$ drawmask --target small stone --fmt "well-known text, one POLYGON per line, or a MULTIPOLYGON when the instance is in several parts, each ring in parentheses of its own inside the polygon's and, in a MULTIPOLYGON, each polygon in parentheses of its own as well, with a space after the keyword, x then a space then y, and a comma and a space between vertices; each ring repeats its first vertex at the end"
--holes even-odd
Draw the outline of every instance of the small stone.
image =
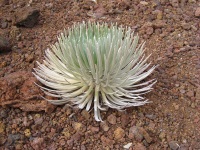
POLYGON ((85 145, 81 145, 81 150, 86 150, 86 149, 85 145))
POLYGON ((30 137, 31 135, 30 129, 26 129, 24 132, 24 134, 26 137, 30 137))
POLYGON ((155 20, 153 23, 153 25, 155 29, 160 28, 162 28, 166 26, 166 25, 165 21, 161 20, 155 20))
POLYGON ((144 5, 148 5, 148 2, 144 1, 140 1, 140 4, 144 5))
POLYGON ((18 143, 15 145, 15 149, 18 150, 24 149, 23 148, 23 144, 22 143, 18 143))
POLYGON ((112 114, 108 116, 107 119, 107 120, 110 124, 115 125, 117 120, 115 115, 112 114))
POLYGON ((146 147, 140 143, 137 143, 133 148, 133 150, 146 150, 146 147))
POLYGON ((8 111, 6 109, 2 109, 0 112, 0 119, 5 118, 8 116, 8 111))
POLYGON ((130 116, 126 114, 122 114, 121 117, 121 123, 122 127, 126 127, 128 124, 130 120, 129 117, 130 116))
POLYGON ((154 30, 152 27, 147 27, 146 32, 147 35, 149 35, 153 34, 154 30))
POLYGON ((197 92, 200 91, 200 87, 198 88, 197 89, 197 90, 195 97, 197 100, 200 100, 200 92, 197 92))
POLYGON ((35 124, 39 125, 43 123, 43 118, 41 116, 40 118, 36 118, 35 120, 35 124))
POLYGON ((34 58, 34 55, 32 54, 25 54, 25 61, 30 63, 33 62, 34 58))
POLYGON ((200 7, 197 7, 196 11, 195 9, 195 15, 196 17, 200 17, 200 7))
POLYGON ((75 132, 74 136, 73 134, 71 138, 73 141, 79 141, 80 140, 82 136, 77 132, 76 134, 75 132))
POLYGON ((162 132, 159 134, 159 138, 163 141, 165 137, 166 136, 164 132, 162 132))
POLYGON ((69 140, 67 140, 67 145, 70 147, 74 146, 73 145, 73 140, 71 139, 69 140))
POLYGON ((40 149, 41 148, 43 143, 44 143, 44 138, 40 138, 36 137, 38 138, 34 138, 32 142, 31 140, 31 146, 36 150, 36 149, 40 149))
POLYGON ((9 3, 9 0, 0 0, 0 7, 6 5, 10 4, 9 3))
POLYGON ((129 143, 123 146, 124 149, 129 149, 132 145, 134 143, 129 143))
POLYGON ((162 20, 163 16, 163 12, 159 10, 158 10, 157 14, 157 18, 158 20, 162 20))
POLYGON ((71 134, 67 128, 63 128, 65 129, 62 131, 62 133, 67 139, 70 138, 71 134))
POLYGON ((171 3, 173 7, 178 7, 179 5, 179 4, 178 0, 172 0, 171 3))
POLYGON ((134 126, 130 128, 129 131, 129 138, 133 139, 131 138, 135 137, 135 139, 139 142, 141 142, 143 140, 144 136, 139 132, 139 128, 136 126, 134 126))
POLYGON ((0 132, 0 145, 2 145, 6 142, 6 138, 4 134, 3 133, 1 134, 0 132))
POLYGON ((94 126, 90 127, 90 130, 94 133, 99 132, 99 127, 92 127, 94 126))
POLYGON ((81 113, 82 116, 87 120, 89 120, 90 116, 89 112, 85 110, 84 109, 81 113))
POLYGON ((156 115, 150 114, 146 114, 145 117, 152 120, 156 119, 156 115))
POLYGON ((178 150, 180 146, 178 145, 177 141, 170 141, 169 143, 169 147, 173 150, 178 150))
POLYGON ((125 136, 125 132, 122 128, 118 127, 114 132, 114 137, 116 140, 120 140, 121 139, 125 136))
POLYGON ((59 142, 60 145, 64 146, 66 144, 64 139, 61 139, 59 142))
POLYGON ((8 23, 6 21, 2 21, 1 26, 2 30, 3 29, 7 28, 8 23))
POLYGON ((5 38, 1 36, 0 37, 0 53, 3 52, 7 52, 11 51, 11 46, 8 40, 5 38))
POLYGON ((144 137, 147 142, 147 143, 151 143, 152 141, 152 139, 148 133, 144 128, 140 127, 139 130, 139 131, 144 137))
POLYGON ((107 132, 109 129, 109 127, 106 121, 103 122, 102 123, 101 121, 100 126, 103 130, 103 131, 107 132))
POLYGON ((0 122, 0 135, 2 132, 3 134, 5 130, 5 126, 3 122, 0 122))
POLYGON ((72 125, 75 131, 80 131, 82 127, 82 123, 76 122, 75 121, 72 125))
POLYGON ((194 91, 191 90, 187 92, 186 95, 189 97, 194 97, 194 91))
POLYGON ((180 93, 183 94, 186 92, 184 89, 180 89, 180 93))
POLYGON ((101 141, 104 147, 105 146, 110 146, 114 144, 114 141, 103 135, 101 137, 101 141))

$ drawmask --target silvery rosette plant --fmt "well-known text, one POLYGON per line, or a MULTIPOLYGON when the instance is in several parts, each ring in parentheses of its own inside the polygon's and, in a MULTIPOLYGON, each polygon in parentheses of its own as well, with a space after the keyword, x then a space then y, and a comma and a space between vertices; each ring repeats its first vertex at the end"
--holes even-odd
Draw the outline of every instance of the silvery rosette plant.
POLYGON ((44 86, 40 86, 41 88, 46 94, 57 98, 57 100, 47 100, 53 104, 58 105, 68 103, 77 106, 81 109, 86 108, 87 112, 91 109, 91 105, 94 109, 94 116, 96 121, 102 121, 100 114, 100 111, 105 111, 108 107, 119 110, 129 107, 136 106, 140 106, 148 103, 148 100, 144 99, 142 95, 152 90, 152 87, 156 80, 144 81, 144 79, 152 73, 155 68, 155 66, 150 67, 150 63, 146 63, 149 56, 145 58, 144 51, 144 43, 138 44, 139 37, 132 32, 130 28, 122 28, 112 24, 110 27, 105 23, 101 25, 98 23, 86 23, 84 22, 76 25, 60 34, 56 43, 46 50, 43 64, 38 63, 38 67, 33 70, 35 70, 34 74, 36 77, 44 86))

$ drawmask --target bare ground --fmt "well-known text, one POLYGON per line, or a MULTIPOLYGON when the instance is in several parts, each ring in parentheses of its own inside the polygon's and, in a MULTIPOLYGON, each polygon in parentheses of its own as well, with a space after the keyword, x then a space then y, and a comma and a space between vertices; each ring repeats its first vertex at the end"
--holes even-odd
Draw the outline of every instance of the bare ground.
MULTIPOLYGON (((116 22, 120 25, 131 27, 135 32, 139 34, 141 41, 146 41, 147 54, 152 53, 151 60, 153 64, 159 64, 159 66, 150 78, 156 78, 158 82, 151 93, 144 96, 153 102, 141 107, 130 108, 123 112, 119 112, 111 109, 107 112, 102 113, 103 119, 106 120, 102 123, 94 121, 92 110, 90 114, 83 110, 73 109, 67 106, 63 106, 57 107, 52 113, 47 113, 43 111, 37 112, 26 112, 17 108, 7 107, 0 107, 0 149, 45 149, 49 150, 58 149, 89 149, 87 150, 96 149, 124 149, 124 145, 130 144, 129 150, 161 149, 200 150, 200 144, 200 47, 200 26, 198 10, 200 6, 199 2, 195 0, 154 0, 149 1, 129 0, 118 0, 114 1, 108 0, 99 1, 97 5, 93 1, 51 0, 46 0, 42 1, 38 0, 29 1, 17 0, 11 0, 7 3, 3 0, 0 9, 0 32, 1 36, 9 38, 12 45, 12 52, 0 53, 0 76, 3 81, 7 75, 20 71, 32 71, 32 68, 37 66, 35 62, 42 61, 45 49, 56 41, 56 36, 66 28, 70 27, 76 22, 88 21, 105 22, 109 23, 116 22), (33 28, 15 27, 13 19, 15 15, 23 15, 18 13, 20 8, 29 7, 37 8, 40 12, 39 21, 33 28)), ((7 92, 12 93, 12 88, 7 92)))

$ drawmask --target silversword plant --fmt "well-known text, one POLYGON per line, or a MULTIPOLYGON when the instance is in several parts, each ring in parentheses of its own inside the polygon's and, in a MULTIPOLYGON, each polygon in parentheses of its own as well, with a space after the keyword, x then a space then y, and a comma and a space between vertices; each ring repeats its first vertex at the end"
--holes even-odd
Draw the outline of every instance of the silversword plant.
POLYGON ((108 107, 119 110, 133 106, 140 106, 150 102, 141 96, 152 90, 152 87, 156 80, 144 81, 144 79, 152 73, 155 68, 155 66, 150 67, 150 63, 146 63, 149 57, 145 57, 144 52, 144 43, 138 45, 139 37, 132 32, 130 28, 123 28, 116 25, 111 25, 110 27, 105 23, 100 25, 99 23, 84 23, 75 24, 71 29, 60 34, 56 43, 46 50, 43 64, 38 62, 38 67, 33 70, 35 70, 34 74, 36 77, 44 86, 40 86, 41 88, 46 94, 57 98, 57 100, 47 100, 53 104, 58 105, 68 103, 77 106, 81 109, 85 108, 88 112, 93 106, 95 121, 102 121, 100 111, 105 111, 108 107))

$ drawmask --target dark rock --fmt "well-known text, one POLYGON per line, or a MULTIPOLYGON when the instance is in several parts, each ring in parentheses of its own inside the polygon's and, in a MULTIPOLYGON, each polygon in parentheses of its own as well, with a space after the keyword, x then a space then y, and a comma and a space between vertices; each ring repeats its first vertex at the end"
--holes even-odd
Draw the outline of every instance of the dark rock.
POLYGON ((0 146, 4 144, 6 142, 6 138, 5 135, 4 135, 0 133, 0 146))
POLYGON ((15 25, 19 27, 25 27, 30 28, 34 27, 37 22, 38 22, 38 18, 40 14, 40 13, 38 9, 36 9, 29 7, 25 7, 27 8, 23 8, 16 12, 15 17, 15 25))
POLYGON ((7 140, 6 145, 9 146, 13 144, 14 142, 23 138, 22 135, 18 134, 9 134, 7 140))
POLYGON ((0 37, 0 53, 3 52, 7 52, 11 51, 11 46, 8 40, 5 38, 1 36, 0 37))
POLYGON ((3 29, 7 28, 8 23, 7 22, 7 21, 3 19, 1 22, 1 28, 3 29))
POLYGON ((9 3, 9 0, 0 0, 0 7, 6 5, 10 4, 9 3))
POLYGON ((8 110, 4 109, 3 108, 0 112, 0 119, 5 118, 8 116, 8 110))

